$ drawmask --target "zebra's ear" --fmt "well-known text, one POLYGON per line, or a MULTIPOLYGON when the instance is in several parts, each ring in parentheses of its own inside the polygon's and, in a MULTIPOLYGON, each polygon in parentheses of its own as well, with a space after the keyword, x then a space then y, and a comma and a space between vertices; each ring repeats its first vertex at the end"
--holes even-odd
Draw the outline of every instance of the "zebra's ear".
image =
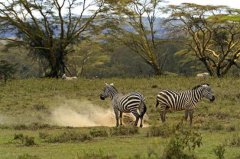
POLYGON ((201 85, 204 87, 209 87, 209 84, 205 83, 201 85))
POLYGON ((109 85, 114 86, 114 84, 112 83, 109 85))

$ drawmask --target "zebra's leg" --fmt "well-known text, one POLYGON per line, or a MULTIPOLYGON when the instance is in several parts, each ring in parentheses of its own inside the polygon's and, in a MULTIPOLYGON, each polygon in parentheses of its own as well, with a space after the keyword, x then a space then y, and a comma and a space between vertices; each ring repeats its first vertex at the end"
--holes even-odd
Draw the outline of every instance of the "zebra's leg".
POLYGON ((119 112, 116 108, 114 111, 116 120, 116 127, 120 126, 119 125, 119 112))
POLYGON ((190 126, 192 126, 192 122, 194 110, 189 110, 188 113, 189 111, 188 115, 189 113, 190 121, 190 126))
POLYGON ((131 113, 136 117, 136 119, 134 125, 137 126, 139 119, 140 116, 137 111, 135 111, 131 113))
POLYGON ((165 121, 166 115, 166 110, 162 110, 160 113, 161 120, 164 124, 165 121))
POLYGON ((120 125, 122 125, 122 116, 123 112, 120 111, 120 125))
POLYGON ((142 125, 144 114, 146 113, 147 109, 147 108, 144 102, 141 104, 143 104, 142 107, 140 114, 140 127, 143 127, 143 123, 142 125))
POLYGON ((189 113, 189 111, 187 110, 185 110, 185 120, 187 121, 189 113))

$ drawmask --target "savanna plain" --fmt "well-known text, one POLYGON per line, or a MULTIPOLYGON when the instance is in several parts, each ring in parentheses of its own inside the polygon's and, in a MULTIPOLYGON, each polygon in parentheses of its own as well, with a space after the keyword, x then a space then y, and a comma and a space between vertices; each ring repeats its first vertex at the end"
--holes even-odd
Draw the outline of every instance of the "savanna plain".
POLYGON ((182 159, 194 158, 203 159, 240 159, 240 79, 231 77, 223 78, 216 78, 198 79, 194 77, 169 77, 134 78, 80 79, 72 81, 66 81, 59 79, 38 79, 12 80, 0 85, 0 159, 83 159, 87 158, 98 159, 123 159, 146 158, 157 159, 155 158, 182 159), (194 115, 192 128, 189 125, 189 121, 183 121, 184 112, 168 112, 166 121, 163 125, 160 121, 159 110, 155 108, 155 102, 157 93, 162 89, 183 90, 190 89, 201 83, 209 83, 216 97, 216 101, 212 102, 205 99, 198 103, 194 115), (147 112, 144 118, 144 128, 137 128, 132 126, 132 116, 124 116, 124 125, 115 129, 115 120, 110 99, 100 100, 99 95, 103 89, 105 82, 110 83, 114 83, 119 92, 126 93, 133 91, 137 91, 141 93, 145 96, 147 108, 147 112))

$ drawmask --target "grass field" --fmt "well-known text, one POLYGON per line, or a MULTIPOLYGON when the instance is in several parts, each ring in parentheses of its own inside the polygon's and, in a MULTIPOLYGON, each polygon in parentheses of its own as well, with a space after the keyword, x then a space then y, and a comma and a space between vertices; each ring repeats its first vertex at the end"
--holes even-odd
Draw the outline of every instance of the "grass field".
POLYGON ((183 158, 215 159, 223 156, 227 159, 240 159, 240 78, 229 78, 217 79, 213 78, 205 79, 201 79, 182 77, 157 77, 155 78, 135 78, 85 79, 79 79, 75 81, 67 81, 52 79, 38 79, 16 80, 9 81, 6 85, 1 84, 0 99, 0 159, 76 159, 89 158, 96 159, 109 158, 113 159, 117 158, 121 159, 136 158, 168 158, 169 154, 174 157, 174 154, 183 153, 183 158), (184 112, 175 112, 167 113, 167 119, 166 124, 162 124, 159 120, 159 112, 154 108, 156 95, 161 89, 168 88, 175 90, 184 90, 189 89, 201 83, 210 83, 216 97, 216 100, 212 103, 205 99, 199 103, 194 114, 193 125, 191 129, 188 122, 181 123, 184 112), (131 91, 136 91, 140 92, 145 96, 148 109, 144 128, 137 128, 129 126, 124 126, 118 129, 114 128, 115 122, 112 112, 110 99, 102 101, 98 98, 103 88, 105 82, 109 83, 113 82, 120 92, 127 93, 131 91), (193 148, 195 144, 200 144, 200 147, 193 148))

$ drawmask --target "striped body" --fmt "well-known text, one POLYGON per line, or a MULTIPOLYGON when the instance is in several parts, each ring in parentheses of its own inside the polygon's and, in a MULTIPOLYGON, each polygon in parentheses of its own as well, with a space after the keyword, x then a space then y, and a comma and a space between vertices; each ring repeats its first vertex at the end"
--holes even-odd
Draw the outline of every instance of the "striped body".
POLYGON ((170 109, 174 110, 179 111, 187 109, 194 109, 197 102, 201 99, 201 95, 200 92, 191 90, 179 92, 170 90, 162 90, 157 96, 157 101, 160 103, 161 107, 160 109, 170 109))
POLYGON ((126 95, 118 94, 117 94, 114 96, 112 101, 113 109, 117 109, 117 110, 122 112, 127 113, 133 112, 139 109, 141 104, 144 100, 143 94, 142 96, 141 94, 137 92, 133 92, 126 95))
POLYGON ((164 90, 158 93, 156 100, 156 108, 159 104, 160 106, 160 112, 162 122, 166 121, 165 120, 166 111, 169 109, 176 111, 186 110, 185 111, 185 117, 186 121, 189 115, 190 119, 190 124, 192 124, 193 113, 194 109, 195 108, 197 103, 204 97, 210 100, 210 101, 214 101, 215 97, 212 94, 212 92, 210 86, 207 84, 202 84, 204 85, 199 85, 195 87, 191 90, 184 91, 180 91, 164 90))
POLYGON ((112 85, 106 84, 103 93, 101 93, 100 97, 103 101, 106 97, 110 97, 111 101, 112 99, 112 104, 113 108, 116 118, 116 126, 118 126, 119 125, 118 120, 120 115, 120 123, 122 126, 122 113, 132 113, 136 118, 135 124, 137 127, 137 124, 140 117, 140 121, 141 119, 140 127, 142 127, 142 120, 144 115, 146 111, 146 106, 145 104, 143 95, 137 92, 132 92, 128 94, 124 95, 120 93, 118 93, 117 89, 112 85))

